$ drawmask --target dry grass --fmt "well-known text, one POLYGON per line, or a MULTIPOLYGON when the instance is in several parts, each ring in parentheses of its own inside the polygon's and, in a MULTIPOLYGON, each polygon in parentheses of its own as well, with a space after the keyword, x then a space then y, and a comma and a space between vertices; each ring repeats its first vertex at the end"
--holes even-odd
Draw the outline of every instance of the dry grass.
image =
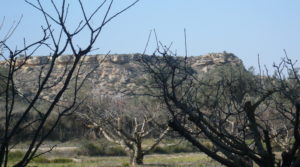
MULTIPOLYGON (((192 167, 215 167, 220 166, 205 155, 201 153, 183 153, 181 154, 163 154, 165 155, 157 154, 149 155, 145 157, 144 161, 145 165, 141 165, 147 167, 147 166, 156 167, 185 167, 183 166, 192 167)), ((61 158, 55 158, 50 159, 50 162, 40 162, 42 163, 34 162, 28 166, 49 167, 116 167, 129 166, 128 161, 128 157, 124 156, 116 156, 114 157, 93 157, 61 158), (71 162, 68 160, 72 160, 71 162), (62 159, 64 160, 57 160, 62 159)))

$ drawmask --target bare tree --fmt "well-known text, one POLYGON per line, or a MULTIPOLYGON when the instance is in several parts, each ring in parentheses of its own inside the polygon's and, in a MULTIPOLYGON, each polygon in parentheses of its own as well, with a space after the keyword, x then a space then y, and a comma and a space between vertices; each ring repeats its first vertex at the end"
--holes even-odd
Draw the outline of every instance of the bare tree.
POLYGON ((228 167, 237 167, 241 166, 250 167, 255 164, 262 167, 276 167, 274 166, 294 167, 299 166, 300 159, 299 150, 299 128, 300 96, 299 92, 300 88, 299 73, 290 59, 286 58, 281 62, 279 66, 275 66, 277 70, 276 75, 272 76, 256 76, 248 72, 241 66, 231 66, 229 71, 223 68, 217 73, 209 72, 201 75, 191 68, 189 57, 176 57, 169 47, 161 45, 152 56, 145 56, 140 60, 145 70, 149 75, 151 79, 147 89, 155 90, 149 94, 163 101, 166 106, 170 115, 169 126, 187 140, 211 158, 228 167), (273 150, 277 147, 276 142, 282 141, 288 137, 284 150, 273 150), (205 145, 198 139, 207 139, 213 144, 212 148, 205 145), (275 156, 275 151, 282 151, 282 157, 275 156), (284 77, 284 70, 287 70, 290 74, 288 78, 284 77))
POLYGON ((79 77, 84 56, 93 50, 95 42, 99 37, 104 27, 113 19, 137 3, 139 1, 136 0, 123 9, 112 14, 110 12, 114 3, 113 0, 108 1, 104 0, 97 5, 94 10, 88 13, 85 8, 81 0, 77 1, 82 13, 82 19, 72 25, 77 24, 75 28, 67 24, 68 17, 71 13, 70 6, 66 0, 57 1, 51 0, 50 3, 52 8, 55 13, 53 14, 49 12, 49 8, 44 6, 42 1, 38 0, 32 1, 26 0, 27 3, 39 11, 44 18, 46 24, 42 28, 43 35, 40 40, 29 44, 24 39, 24 45, 22 49, 15 49, 7 45, 7 36, 0 41, 1 51, 1 56, 4 61, 1 66, 5 67, 6 73, 0 77, 5 79, 5 88, 2 94, 5 98, 1 98, 1 106, 3 103, 3 109, 1 109, 4 114, 4 133, 0 133, 0 165, 5 167, 9 165, 8 155, 11 149, 19 143, 13 143, 14 138, 20 133, 28 128, 33 128, 30 138, 30 143, 22 159, 15 164, 9 164, 18 167, 26 166, 34 158, 45 153, 38 153, 38 149, 51 133, 54 129, 62 117, 69 115, 76 110, 81 102, 77 98, 78 91, 82 86, 87 76, 83 77, 79 77), (33 95, 29 97, 23 95, 21 91, 16 77, 22 68, 26 67, 29 61, 39 48, 49 48, 49 54, 47 60, 46 65, 41 68, 39 74, 38 79, 35 81, 38 85, 33 95), (54 76, 54 72, 59 59, 68 52, 72 52, 70 58, 59 76, 54 76), (84 33, 88 32, 86 46, 78 46, 77 37, 84 33), (26 106, 17 113, 15 109, 18 97, 25 101, 26 106), (66 103, 62 100, 68 90, 71 94, 72 99, 70 103, 66 103), (49 118, 55 114, 55 119, 48 129, 44 129, 49 118), (55 90, 55 95, 50 99, 44 100, 43 95, 55 90), (35 115, 34 119, 26 119, 31 115, 35 115))
POLYGON ((123 148, 130 158, 130 164, 133 166, 143 164, 143 159, 145 155, 151 153, 167 133, 169 129, 163 122, 164 117, 158 104, 152 103, 152 105, 140 102, 142 101, 137 102, 136 99, 134 101, 127 99, 108 98, 98 96, 90 100, 84 107, 86 111, 81 110, 78 114, 87 124, 87 126, 93 129, 99 137, 104 136, 107 140, 120 146, 123 148), (144 145, 142 140, 152 135, 154 138, 154 142, 150 145, 144 145), (158 118, 161 121, 159 121, 161 125, 158 124, 158 118))

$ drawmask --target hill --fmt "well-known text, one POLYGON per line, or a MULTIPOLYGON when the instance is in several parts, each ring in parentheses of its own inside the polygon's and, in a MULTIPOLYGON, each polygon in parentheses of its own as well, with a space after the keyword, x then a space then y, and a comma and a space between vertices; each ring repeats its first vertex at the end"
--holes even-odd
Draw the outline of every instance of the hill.
MULTIPOLYGON (((142 56, 139 54, 116 54, 112 55, 89 55, 84 57, 78 78, 81 79, 88 75, 84 88, 85 93, 88 93, 89 91, 101 93, 101 94, 111 96, 121 96, 131 91, 142 89, 141 83, 138 82, 146 75, 138 61, 142 56)), ((39 77, 43 78, 48 68, 51 61, 51 57, 43 56, 37 56, 29 58, 16 74, 16 87, 25 96, 30 97, 37 90, 39 83, 39 77)), ((225 53, 212 53, 202 56, 194 56, 188 57, 188 61, 193 69, 200 74, 209 71, 213 68, 227 64, 237 65, 238 64, 243 64, 239 58, 233 54, 224 52, 225 53)), ((49 100, 56 94, 58 89, 62 86, 60 81, 63 80, 64 73, 68 68, 72 62, 72 56, 67 55, 59 57, 54 66, 54 71, 49 84, 49 90, 42 95, 45 99, 49 100), (51 88, 51 84, 55 84, 57 85, 51 88)), ((23 64, 24 60, 21 58, 17 60, 17 66, 23 64)), ((7 66, 3 60, 0 64, 1 68, 7 66)))

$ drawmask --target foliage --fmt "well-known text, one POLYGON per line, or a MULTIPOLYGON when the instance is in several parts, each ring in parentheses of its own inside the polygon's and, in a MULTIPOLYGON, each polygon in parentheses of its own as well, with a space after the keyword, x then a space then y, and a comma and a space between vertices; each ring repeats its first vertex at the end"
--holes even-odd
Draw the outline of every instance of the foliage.
POLYGON ((167 145, 163 145, 156 147, 153 151, 153 153, 166 154, 180 153, 197 152, 198 150, 198 149, 189 143, 184 142, 182 143, 167 145))
POLYGON ((66 158, 57 158, 53 159, 49 162, 54 163, 71 163, 74 161, 72 159, 66 158))
POLYGON ((91 156, 122 156, 126 155, 125 151, 119 146, 115 145, 111 145, 105 142, 101 143, 89 142, 82 144, 79 154, 81 154, 91 156))
POLYGON ((16 151, 14 152, 10 152, 8 156, 9 161, 16 162, 20 160, 21 160, 24 155, 24 153, 20 151, 16 151))
POLYGON ((32 162, 36 163, 45 164, 52 162, 52 161, 43 156, 39 156, 35 158, 33 158, 32 162))

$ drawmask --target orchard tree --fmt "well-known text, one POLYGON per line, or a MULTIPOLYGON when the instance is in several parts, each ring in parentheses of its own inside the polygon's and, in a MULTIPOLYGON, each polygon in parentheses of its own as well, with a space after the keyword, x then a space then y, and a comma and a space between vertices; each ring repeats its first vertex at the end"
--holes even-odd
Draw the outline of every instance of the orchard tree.
POLYGON ((97 5, 95 0, 95 7, 93 11, 87 11, 82 0, 77 0, 80 10, 72 11, 69 5, 76 2, 66 0, 54 1, 55 0, 48 1, 50 5, 46 7, 45 2, 40 0, 26 0, 27 3, 39 12, 44 19, 45 23, 41 30, 43 34, 40 39, 35 42, 28 44, 25 39, 23 48, 8 45, 7 42, 9 35, 4 37, 0 42, 1 54, 1 69, 5 69, 5 74, 1 74, 1 80, 4 79, 4 87, 1 82, 1 115, 4 115, 4 132, 0 134, 0 167, 13 166, 20 167, 27 166, 32 159, 44 153, 39 153, 38 149, 52 132, 62 117, 69 115, 77 109, 80 102, 77 97, 77 93, 84 83, 87 76, 79 78, 78 76, 81 71, 81 67, 84 57, 94 49, 95 42, 100 38, 100 35, 105 26, 116 17, 127 10, 139 1, 136 0, 121 10, 111 14, 114 2, 113 0, 107 0, 99 1, 97 5), (28 62, 40 48, 47 48, 49 53, 46 65, 40 69, 40 73, 36 81, 38 86, 32 96, 28 97, 23 95, 19 90, 16 76, 28 63, 28 62), (9 163, 9 152, 17 145, 14 141, 17 135, 28 128, 33 128, 30 138, 29 144, 21 160, 14 164, 9 163), (70 59, 65 67, 61 71, 60 76, 53 76, 60 58, 67 53, 72 55, 70 59), (21 98, 26 105, 17 113, 15 109, 17 98, 21 98), (82 17, 77 23, 69 19, 73 12, 80 12, 82 17), (71 102, 65 103, 62 99, 66 91, 72 92, 71 102), (87 42, 84 46, 79 44, 77 40, 79 36, 85 36, 87 42), (54 97, 45 101, 44 96, 55 89, 55 93, 54 97), (46 130, 45 126, 47 121, 55 114, 55 120, 46 130), (27 119, 30 115, 35 115, 34 119, 27 119))
POLYGON ((299 72, 292 61, 288 57, 284 58, 280 64, 275 66, 276 72, 274 76, 264 75, 254 75, 244 69, 242 65, 230 65, 201 74, 197 73, 190 65, 191 63, 189 57, 176 57, 169 47, 161 46, 155 52, 152 56, 143 56, 140 61, 143 66, 145 71, 151 79, 149 84, 145 87, 151 91, 150 95, 159 99, 164 103, 167 108, 170 115, 169 126, 201 151, 221 164, 230 167, 238 167, 242 166, 247 167, 257 166, 266 167, 295 167, 300 165, 299 143, 300 139, 299 134, 300 94, 299 72), (209 147, 200 141, 204 139, 210 141, 214 147, 209 147), (281 157, 275 156, 275 152, 281 152, 281 157), (284 76, 288 73, 288 77, 284 76))
POLYGON ((166 119, 161 110, 160 105, 154 102, 143 102, 137 99, 123 98, 113 98, 97 96, 93 96, 85 105, 82 105, 83 108, 77 112, 79 116, 86 124, 90 128, 94 130, 99 138, 103 137, 111 142, 121 146, 130 158, 130 164, 134 166, 143 164, 144 156, 152 152, 159 143, 165 136, 169 130, 168 126, 164 123, 166 119), (144 145, 143 140, 147 138, 154 138, 154 142, 149 145, 144 145))

